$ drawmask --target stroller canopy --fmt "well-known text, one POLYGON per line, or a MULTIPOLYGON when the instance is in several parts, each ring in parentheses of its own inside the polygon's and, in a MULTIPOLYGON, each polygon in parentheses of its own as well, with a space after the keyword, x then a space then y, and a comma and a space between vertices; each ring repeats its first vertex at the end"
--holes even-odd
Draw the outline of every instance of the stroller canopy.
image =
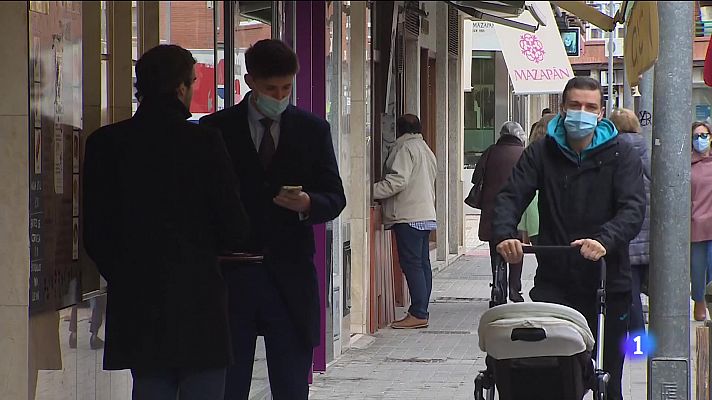
POLYGON ((538 302, 532 303, 516 303, 497 306, 486 311, 481 317, 478 332, 480 349, 495 359, 503 359, 554 356, 571 356, 586 351, 591 351, 595 345, 595 341, 587 322, 583 315, 575 309, 557 304, 538 302), (528 327, 545 333, 545 337, 534 340, 521 340, 516 338, 515 331, 526 331, 528 327))

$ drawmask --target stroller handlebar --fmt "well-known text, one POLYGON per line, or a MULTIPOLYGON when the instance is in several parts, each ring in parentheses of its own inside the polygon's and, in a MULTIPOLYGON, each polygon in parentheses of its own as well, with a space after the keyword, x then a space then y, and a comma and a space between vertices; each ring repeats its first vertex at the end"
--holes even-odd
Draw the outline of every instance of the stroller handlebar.
POLYGON ((537 254, 545 252, 578 252, 581 246, 572 246, 554 245, 532 246, 528 246, 524 245, 526 246, 522 246, 524 254, 537 254))

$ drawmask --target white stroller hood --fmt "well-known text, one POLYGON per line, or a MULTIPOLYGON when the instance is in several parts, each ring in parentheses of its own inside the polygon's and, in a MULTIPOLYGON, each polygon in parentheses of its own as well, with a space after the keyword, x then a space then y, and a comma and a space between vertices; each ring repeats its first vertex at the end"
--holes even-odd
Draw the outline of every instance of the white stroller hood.
POLYGON ((478 331, 480 349, 495 359, 500 360, 516 358, 543 357, 552 356, 571 356, 593 349, 595 341, 587 322, 583 315, 575 309, 557 304, 538 302, 532 303, 517 303, 500 305, 490 309, 481 316, 478 331), (541 328, 547 336, 539 341, 512 340, 513 330, 520 328, 541 328))

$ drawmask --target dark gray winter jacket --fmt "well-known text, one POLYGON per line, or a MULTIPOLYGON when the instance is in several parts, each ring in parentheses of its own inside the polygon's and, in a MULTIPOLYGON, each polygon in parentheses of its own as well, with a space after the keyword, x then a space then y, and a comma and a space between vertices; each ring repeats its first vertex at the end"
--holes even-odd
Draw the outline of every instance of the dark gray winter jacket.
POLYGON ((629 249, 629 257, 631 265, 647 265, 649 262, 649 240, 650 218, 650 184, 651 180, 650 165, 651 162, 649 153, 643 136, 635 133, 618 133, 621 140, 629 142, 640 156, 643 166, 643 173, 646 198, 646 212, 644 221, 640 232, 634 240, 630 242, 629 249))

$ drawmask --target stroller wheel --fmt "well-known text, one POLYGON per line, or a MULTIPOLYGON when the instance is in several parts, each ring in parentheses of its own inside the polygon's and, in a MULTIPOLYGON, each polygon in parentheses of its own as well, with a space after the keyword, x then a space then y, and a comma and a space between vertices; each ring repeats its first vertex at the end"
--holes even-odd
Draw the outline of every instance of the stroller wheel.
POLYGON ((494 382, 492 382, 492 378, 491 374, 487 371, 482 371, 475 379, 474 400, 494 400, 494 382))

